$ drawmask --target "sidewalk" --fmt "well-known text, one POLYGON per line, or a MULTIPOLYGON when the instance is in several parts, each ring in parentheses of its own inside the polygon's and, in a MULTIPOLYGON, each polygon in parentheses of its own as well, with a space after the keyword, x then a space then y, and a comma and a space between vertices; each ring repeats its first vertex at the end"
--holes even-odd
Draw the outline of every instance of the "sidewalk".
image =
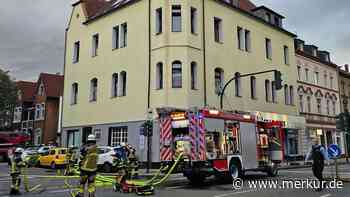
MULTIPOLYGON (((278 168, 280 169, 293 169, 304 168, 308 168, 312 166, 311 162, 306 163, 303 161, 292 161, 294 162, 284 163, 278 168)), ((337 161, 339 165, 343 165, 348 164, 350 165, 350 163, 347 162, 345 158, 340 158, 342 159, 338 159, 338 161, 337 161)), ((334 165, 334 160, 331 160, 330 163, 330 165, 334 165)))

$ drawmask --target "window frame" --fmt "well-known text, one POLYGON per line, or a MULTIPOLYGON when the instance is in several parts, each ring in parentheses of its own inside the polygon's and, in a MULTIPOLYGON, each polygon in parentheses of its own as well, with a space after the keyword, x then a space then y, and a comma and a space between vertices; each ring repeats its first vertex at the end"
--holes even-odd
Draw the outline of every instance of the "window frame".
POLYGON ((172 32, 182 32, 182 9, 181 5, 172 5, 171 14, 171 28, 172 32))
POLYGON ((74 41, 73 52, 73 64, 78 63, 80 59, 80 41, 76 41, 75 43, 74 41))
POLYGON ((267 38, 265 38, 265 47, 266 59, 271 60, 272 60, 272 43, 271 39, 267 38))
POLYGON ((190 76, 191 82, 191 90, 198 90, 198 67, 196 62, 191 62, 190 69, 191 78, 190 76))
POLYGON ((197 8, 193 7, 190 8, 191 18, 191 33, 195 35, 199 34, 198 33, 198 12, 197 8))
POLYGON ((158 62, 156 65, 156 90, 162 90, 164 87, 164 66, 162 62, 158 62))
POLYGON ((99 40, 99 34, 97 33, 93 35, 92 38, 92 45, 91 56, 94 57, 98 56, 99 40))
POLYGON ((183 74, 182 69, 183 71, 182 66, 182 62, 177 60, 172 62, 172 88, 182 88, 182 78, 183 74), (180 76, 175 76, 178 75, 180 76))
POLYGON ((155 12, 156 17, 155 26, 155 31, 156 35, 158 35, 162 33, 163 31, 163 12, 162 7, 160 7, 156 9, 155 12))

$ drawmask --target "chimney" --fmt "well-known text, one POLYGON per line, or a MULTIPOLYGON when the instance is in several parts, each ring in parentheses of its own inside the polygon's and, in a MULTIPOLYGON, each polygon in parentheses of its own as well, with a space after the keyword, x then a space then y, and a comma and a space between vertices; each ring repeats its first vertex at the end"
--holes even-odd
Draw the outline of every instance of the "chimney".
POLYGON ((349 72, 349 66, 350 65, 346 64, 344 66, 346 72, 349 72))

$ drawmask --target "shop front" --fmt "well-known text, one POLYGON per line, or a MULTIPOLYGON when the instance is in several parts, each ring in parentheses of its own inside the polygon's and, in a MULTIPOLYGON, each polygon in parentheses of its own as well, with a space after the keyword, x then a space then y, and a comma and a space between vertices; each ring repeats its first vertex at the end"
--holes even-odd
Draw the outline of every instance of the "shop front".
POLYGON ((282 114, 262 112, 254 112, 253 114, 257 117, 257 121, 264 122, 274 122, 278 121, 282 122, 282 129, 280 134, 282 143, 281 145, 282 147, 284 161, 288 162, 300 160, 303 160, 303 153, 304 151, 302 134, 305 130, 306 121, 304 117, 293 116, 282 114))

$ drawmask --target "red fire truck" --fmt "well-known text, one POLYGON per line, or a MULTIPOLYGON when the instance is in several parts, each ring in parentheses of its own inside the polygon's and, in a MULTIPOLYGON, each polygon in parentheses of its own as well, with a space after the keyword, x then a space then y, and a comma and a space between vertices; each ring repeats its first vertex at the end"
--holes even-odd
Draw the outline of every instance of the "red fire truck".
POLYGON ((283 122, 278 121, 262 122, 257 121, 255 117, 249 114, 225 112, 216 110, 205 109, 188 111, 184 110, 164 109, 158 109, 160 121, 160 158, 162 162, 171 162, 182 152, 184 156, 184 161, 182 167, 183 174, 193 183, 198 183, 202 182, 208 177, 214 175, 226 175, 235 178, 242 177, 246 171, 260 171, 265 172, 272 177, 278 175, 278 166, 281 162, 283 158, 282 149, 282 134, 283 122))

